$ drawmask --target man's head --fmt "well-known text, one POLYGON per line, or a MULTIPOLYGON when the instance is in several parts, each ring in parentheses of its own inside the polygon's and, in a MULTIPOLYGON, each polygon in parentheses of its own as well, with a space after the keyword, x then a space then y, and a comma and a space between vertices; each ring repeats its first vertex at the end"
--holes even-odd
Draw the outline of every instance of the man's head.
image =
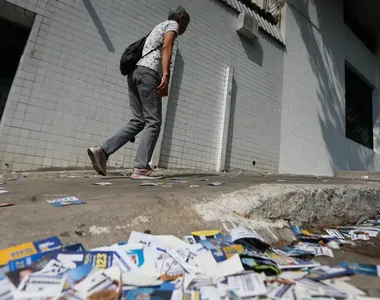
POLYGON ((172 20, 177 22, 179 25, 179 30, 178 34, 181 35, 185 32, 190 21, 190 17, 188 13, 183 7, 179 5, 179 6, 169 11, 169 13, 168 20, 172 20))

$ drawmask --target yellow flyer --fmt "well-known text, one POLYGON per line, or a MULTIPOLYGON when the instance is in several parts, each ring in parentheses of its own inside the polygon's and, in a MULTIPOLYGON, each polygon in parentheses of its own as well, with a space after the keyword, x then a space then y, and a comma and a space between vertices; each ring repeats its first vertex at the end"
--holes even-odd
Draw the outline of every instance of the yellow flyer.
POLYGON ((192 235, 199 236, 203 236, 205 237, 210 236, 214 236, 221 233, 220 232, 219 230, 205 230, 203 231, 197 231, 191 232, 192 235))
POLYGON ((37 253, 37 251, 33 243, 24 243, 26 244, 22 244, 4 249, 0 250, 0 266, 7 264, 9 261, 19 259, 25 257, 30 256, 37 253))
POLYGON ((244 254, 244 249, 242 245, 230 245, 232 246, 223 247, 222 249, 225 254, 227 258, 227 259, 231 257, 237 253, 240 254, 244 254))

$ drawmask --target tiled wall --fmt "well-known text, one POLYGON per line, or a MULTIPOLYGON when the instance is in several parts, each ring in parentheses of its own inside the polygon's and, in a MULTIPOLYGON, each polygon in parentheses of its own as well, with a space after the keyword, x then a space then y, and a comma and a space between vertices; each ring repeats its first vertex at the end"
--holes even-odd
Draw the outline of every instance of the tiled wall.
MULTIPOLYGON (((228 66, 233 67, 235 71, 230 130, 230 141, 227 147, 227 166, 232 169, 241 169, 274 172, 278 171, 280 139, 280 117, 284 50, 273 38, 261 33, 255 44, 240 39, 235 30, 237 12, 215 0, 170 1, 158 0, 113 0, 63 0, 59 1, 39 0, 6 0, 36 13, 35 22, 10 94, 1 124, 0 141, 0 151, 1 169, 7 162, 15 171, 51 167, 76 167, 88 165, 89 161, 86 155, 86 147, 99 143, 130 118, 127 89, 124 77, 120 75, 118 67, 120 57, 125 47, 147 33, 155 24, 166 19, 168 10, 181 3, 189 10, 192 20, 187 32, 178 42, 171 94, 168 100, 168 110, 160 162, 163 167, 215 169, 221 116, 225 71, 228 66), (251 166, 254 159, 257 167, 251 166)), ((128 144, 110 158, 110 166, 132 166, 139 140, 134 144, 128 144)))
MULTIPOLYGON (((289 0, 283 11, 283 20, 282 27, 285 34, 287 53, 285 57, 282 104, 281 130, 280 173, 286 173, 324 175, 336 175, 342 170, 380 171, 380 154, 350 140, 345 137, 345 77, 344 72, 345 60, 356 67, 361 75, 378 88, 378 80, 375 75, 379 73, 379 59, 369 52, 344 24, 342 1, 331 1, 327 2, 322 0, 306 2, 301 0, 289 0)), ((378 95, 374 99, 374 107, 378 108, 380 99, 378 95)), ((379 123, 374 132, 378 134, 379 123)))

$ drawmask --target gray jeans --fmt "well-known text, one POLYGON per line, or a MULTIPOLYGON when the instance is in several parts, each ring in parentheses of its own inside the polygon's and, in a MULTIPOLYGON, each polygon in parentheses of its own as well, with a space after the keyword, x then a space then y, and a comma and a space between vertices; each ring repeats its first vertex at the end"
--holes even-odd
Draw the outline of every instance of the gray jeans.
POLYGON ((161 97, 156 93, 156 89, 160 82, 160 76, 156 71, 139 65, 133 72, 128 75, 129 97, 130 107, 133 117, 129 122, 123 126, 112 136, 103 142, 100 146, 106 154, 111 155, 128 142, 145 128, 144 134, 140 142, 137 152, 134 165, 135 168, 144 169, 149 168, 149 164, 160 132, 162 120, 162 104, 161 97))

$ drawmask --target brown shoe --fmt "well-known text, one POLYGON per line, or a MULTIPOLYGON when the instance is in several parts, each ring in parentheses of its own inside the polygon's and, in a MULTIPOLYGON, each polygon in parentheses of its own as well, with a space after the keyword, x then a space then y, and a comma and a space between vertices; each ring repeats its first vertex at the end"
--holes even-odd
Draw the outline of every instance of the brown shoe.
POLYGON ((106 167, 107 157, 104 151, 98 146, 94 147, 92 147, 87 150, 87 152, 91 160, 93 166, 96 171, 101 175, 106 176, 107 172, 106 167))

